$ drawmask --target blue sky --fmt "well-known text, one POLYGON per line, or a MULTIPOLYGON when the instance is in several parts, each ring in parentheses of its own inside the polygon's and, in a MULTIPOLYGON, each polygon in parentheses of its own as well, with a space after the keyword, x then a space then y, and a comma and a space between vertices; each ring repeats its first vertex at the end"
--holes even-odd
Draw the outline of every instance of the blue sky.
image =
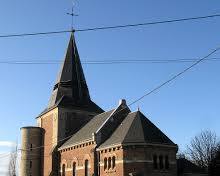
MULTIPOLYGON (((123 29, 92 32, 76 33, 76 38, 81 60, 136 59, 194 59, 201 58, 220 45, 219 29, 220 25, 220 17, 206 20, 123 29)), ((173 82, 134 105, 131 109, 136 110, 138 106, 145 115, 172 139, 183 151, 192 137, 204 129, 210 129, 220 135, 219 101, 220 97, 219 91, 220 79, 219 61, 209 61, 201 64, 173 82)), ((20 140, 20 127, 36 124, 35 118, 46 106, 59 69, 59 65, 12 65, 0 64, 0 79, 1 83, 0 90, 1 99, 0 104, 1 109, 0 114, 1 121, 0 128, 0 141, 15 141, 20 140)), ((76 2, 75 13, 80 15, 74 19, 75 28, 82 28, 137 23, 205 15, 220 13, 220 2, 216 0, 209 1, 189 0, 184 1, 140 0, 136 1, 116 0, 106 1, 96 0, 90 1, 82 0, 76 2)), ((131 102, 178 72, 190 65, 190 63, 173 64, 138 64, 116 65, 84 65, 84 70, 92 99, 99 105, 106 110, 113 108, 117 105, 119 99, 125 98, 127 102, 131 102)), ((22 0, 18 1, 8 0, 0 3, 0 19, 1 23, 0 34, 23 33, 65 30, 70 28, 70 17, 65 14, 71 9, 71 0, 60 1, 48 0, 22 0)), ((16 38, 0 38, 0 61, 13 61, 14 60, 30 61, 63 60, 69 36, 67 33, 57 35, 16 38)), ((8 150, 4 147, 0 148, 2 153, 8 150)), ((219 51, 212 57, 220 57, 219 51)))

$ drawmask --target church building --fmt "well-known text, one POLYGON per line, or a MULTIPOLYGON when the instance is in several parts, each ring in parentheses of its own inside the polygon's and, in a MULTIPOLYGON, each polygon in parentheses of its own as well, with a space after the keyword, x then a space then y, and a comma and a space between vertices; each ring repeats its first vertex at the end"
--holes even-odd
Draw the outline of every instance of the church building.
POLYGON ((47 108, 36 118, 37 124, 35 127, 31 126, 23 127, 21 129, 22 142, 21 153, 20 176, 177 176, 176 154, 179 147, 174 143, 141 112, 138 110, 132 113, 125 101, 123 98, 113 109, 105 111, 91 100, 74 37, 74 33, 72 33, 69 42, 65 58, 52 91, 52 92, 47 108))

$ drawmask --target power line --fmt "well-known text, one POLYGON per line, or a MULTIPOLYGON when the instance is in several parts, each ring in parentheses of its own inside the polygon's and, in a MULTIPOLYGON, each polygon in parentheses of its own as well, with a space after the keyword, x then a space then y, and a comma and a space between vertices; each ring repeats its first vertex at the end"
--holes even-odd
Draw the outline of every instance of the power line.
POLYGON ((171 82, 185 73, 203 61, 215 53, 220 50, 220 46, 219 48, 217 48, 205 56, 194 63, 180 72, 176 74, 172 77, 166 81, 161 84, 157 86, 153 89, 148 92, 131 103, 128 105, 130 106, 136 103, 137 102, 138 102, 147 96, 153 93, 163 87, 167 84, 171 82))
MULTIPOLYGON (((172 23, 188 21, 192 21, 205 19, 212 18, 220 17, 220 14, 214 14, 212 15, 203 16, 191 17, 187 18, 173 19, 161 21, 146 22, 142 23, 130 24, 121 25, 109 26, 98 27, 90 28, 85 28, 73 30, 76 32, 96 31, 99 30, 116 29, 125 28, 142 26, 155 25, 159 24, 172 23)), ((31 36, 44 35, 60 34, 65 33, 73 32, 74 31, 72 30, 64 30, 60 31, 55 31, 45 32, 27 33, 23 33, 0 35, 0 38, 4 38, 19 37, 31 36)))
POLYGON ((57 34, 68 33, 72 31, 70 30, 64 30, 62 31, 57 31, 47 32, 43 32, 29 33, 15 34, 1 35, 0 34, 0 38, 4 38, 19 37, 30 36, 45 35, 57 34))
POLYGON ((202 16, 186 18, 174 19, 162 21, 149 22, 133 24, 120 25, 112 26, 99 27, 83 29, 77 29, 76 32, 95 31, 98 30, 115 29, 131 27, 145 26, 150 25, 162 24, 167 23, 171 23, 187 21, 206 19, 209 18, 220 17, 220 14, 216 14, 214 15, 202 16))
MULTIPOLYGON (((102 65, 121 64, 160 64, 185 63, 189 63, 198 61, 198 59, 129 59, 126 60, 120 59, 116 60, 86 60, 82 61, 82 64, 87 65, 102 65)), ((5 60, 1 60, 3 61, 0 61, 0 64, 19 65, 35 65, 60 64, 64 62, 60 60, 39 60, 41 61, 33 60, 13 60, 9 61, 5 60)), ((220 61, 220 58, 214 57, 216 58, 211 58, 205 60, 207 61, 220 61)))
MULTIPOLYGON (((158 90, 163 87, 169 83, 173 81, 191 69, 202 62, 215 53, 220 50, 220 47, 212 51, 208 54, 200 59, 197 59, 197 61, 193 63, 193 64, 176 74, 172 77, 166 81, 161 84, 157 86, 153 89, 146 93, 142 96, 140 97, 128 104, 129 107, 138 102, 147 96, 148 96, 158 90)), ((48 145, 40 146, 32 148, 27 148, 27 150, 19 149, 19 150, 23 151, 27 151, 43 148, 50 146, 51 146, 52 142, 49 146, 49 143, 48 145)), ((68 139, 72 137, 75 134, 71 135, 65 138, 58 141, 56 142, 58 143, 68 139)), ((117 111, 112 115, 114 115, 120 112, 126 108, 123 108, 118 111, 117 111)))

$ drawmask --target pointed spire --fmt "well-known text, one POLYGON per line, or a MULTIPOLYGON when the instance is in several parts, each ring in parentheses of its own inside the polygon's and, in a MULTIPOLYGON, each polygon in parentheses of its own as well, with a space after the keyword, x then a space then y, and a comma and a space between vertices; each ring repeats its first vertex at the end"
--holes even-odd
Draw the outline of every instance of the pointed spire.
POLYGON ((84 104, 90 101, 90 97, 87 85, 83 71, 78 52, 77 47, 75 41, 74 34, 72 31, 71 35, 66 54, 65 58, 58 76, 49 104, 49 108, 56 104, 56 102, 62 98, 63 96, 67 96, 67 97, 72 99, 75 105, 76 104, 84 104))

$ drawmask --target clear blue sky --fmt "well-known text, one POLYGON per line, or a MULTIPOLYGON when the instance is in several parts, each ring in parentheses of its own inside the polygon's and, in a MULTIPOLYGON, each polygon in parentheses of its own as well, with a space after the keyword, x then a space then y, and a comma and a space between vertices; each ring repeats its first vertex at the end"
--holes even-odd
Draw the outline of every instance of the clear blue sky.
MULTIPOLYGON (((128 59, 190 59, 203 57, 213 49, 220 46, 220 37, 219 33, 220 23, 220 17, 206 20, 123 29, 93 32, 76 33, 76 38, 81 60, 128 59)), ((220 96, 219 90, 220 84, 220 62, 205 62, 196 67, 180 78, 131 107, 134 111, 139 106, 142 112, 184 150, 192 137, 204 129, 212 129, 220 136, 219 100, 220 96)), ((0 106, 0 141, 16 141, 19 136, 21 126, 36 125, 35 118, 46 106, 59 69, 59 65, 8 65, 0 64, 0 93, 1 97, 0 106)), ((206 1, 196 0, 176 1, 140 0, 136 1, 118 0, 105 1, 99 0, 78 0, 76 3, 75 12, 80 15, 74 19, 75 28, 82 28, 144 22, 213 14, 220 13, 220 4, 219 0, 206 1)), ((99 105, 106 110, 114 108, 120 98, 125 98, 129 103, 189 65, 190 63, 181 64, 144 64, 122 65, 84 65, 84 70, 92 99, 99 105)), ((8 0, 0 3, 0 34, 37 32, 65 30, 70 28, 70 17, 65 14, 71 9, 71 0, 60 1, 48 0, 22 0, 18 1, 8 0)), ((27 61, 34 60, 40 61, 53 60, 61 60, 64 56, 69 36, 68 34, 58 34, 60 35, 40 36, 17 38, 0 38, 0 60, 23 60, 27 61)), ((214 57, 220 57, 219 51, 214 57)))

